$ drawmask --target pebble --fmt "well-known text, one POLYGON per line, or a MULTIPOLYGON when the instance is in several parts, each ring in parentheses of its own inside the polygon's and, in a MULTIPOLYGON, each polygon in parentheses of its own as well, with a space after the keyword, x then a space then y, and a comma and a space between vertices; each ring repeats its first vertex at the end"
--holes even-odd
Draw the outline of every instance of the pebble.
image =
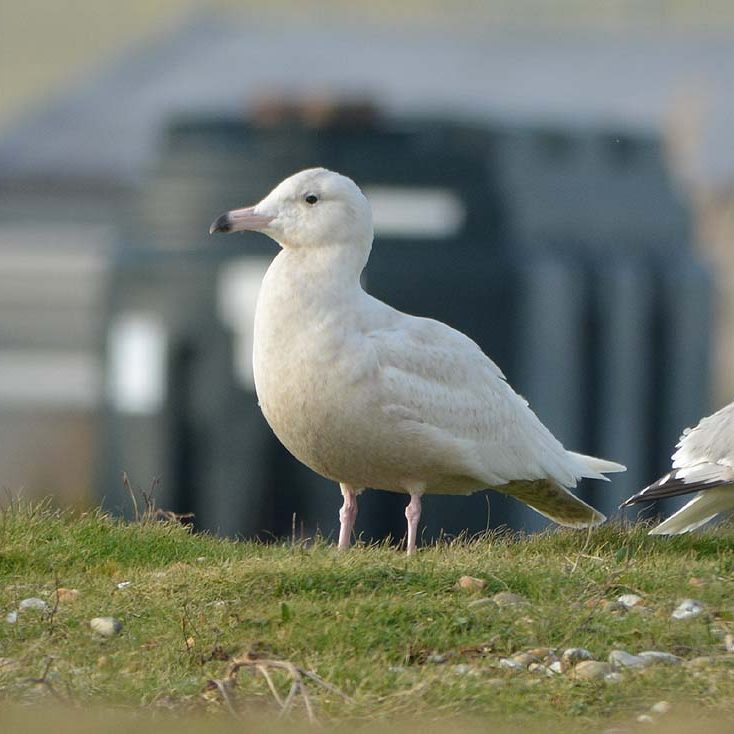
POLYGON ((116 584, 116 588, 121 590, 131 586, 132 582, 130 581, 123 581, 116 584))
POLYGON ((111 637, 121 632, 123 627, 122 623, 119 619, 112 617, 97 617, 92 619, 91 619, 89 623, 92 630, 105 637, 111 637))
POLYGON ((5 619, 7 624, 13 624, 17 623, 18 615, 17 611, 12 611, 8 613, 7 614, 5 619))
POLYGON ((483 588, 486 584, 484 580, 466 575, 460 577, 456 584, 457 588, 470 591, 479 590, 483 588))
POLYGON ((679 664, 683 662, 683 659, 670 653, 661 651, 645 651, 635 655, 630 654, 623 650, 614 650, 609 654, 608 661, 615 669, 624 668, 644 668, 656 664, 679 664))
POLYGON ((528 600, 523 596, 507 591, 502 591, 495 594, 492 599, 500 608, 520 606, 524 606, 529 604, 528 600))
POLYGON ((561 662, 565 664, 572 665, 582 661, 593 660, 593 654, 588 650, 584 648, 577 648, 569 648, 564 651, 561 657, 561 662))
POLYGON ((548 666, 550 670, 554 673, 563 673, 564 671, 563 663, 559 660, 553 662, 548 666))
POLYGON ((58 588, 56 593, 59 603, 69 603, 75 601, 79 595, 79 591, 76 589, 62 588, 58 588))
POLYGON ((623 650, 613 650, 608 657, 608 661, 614 669, 625 668, 644 668, 651 664, 652 661, 639 656, 630 654, 623 650))
POLYGON ((447 655, 434 653, 428 655, 426 659, 426 663, 439 664, 445 663, 447 659, 447 655))
POLYGON ((500 658, 500 667, 510 670, 518 671, 522 671, 526 669, 526 666, 516 661, 511 658, 500 658))
POLYGON ((684 599, 672 613, 672 618, 678 620, 683 620, 693 618, 701 615, 704 611, 704 606, 701 602, 691 599, 684 599))
POLYGON ((624 594, 618 597, 617 602, 625 607, 625 608, 630 609, 641 604, 643 602, 643 598, 636 594, 624 594))
POLYGON ((734 635, 730 634, 727 634, 724 639, 724 644, 725 648, 728 653, 734 653, 734 635))
POLYGON ((663 700, 656 703, 651 707, 650 712, 657 714, 667 714, 672 709, 672 705, 668 702, 663 700))
POLYGON ((612 672, 611 666, 607 663, 590 660, 585 660, 578 663, 574 669, 574 676, 579 679, 594 680, 603 679, 607 675, 612 672))
POLYGON ((523 653, 518 653, 511 656, 510 659, 526 668, 532 663, 536 663, 539 662, 540 658, 528 652, 521 652, 523 653))
POLYGON ((39 598, 35 597, 31 597, 22 600, 19 604, 18 608, 20 611, 27 610, 47 611, 48 607, 47 603, 43 600, 39 598))
POLYGON ((679 664, 683 663, 683 659, 680 657, 667 652, 659 651, 644 651, 639 653, 639 657, 649 661, 650 664, 679 664))
POLYGON ((646 714, 642 714, 638 716, 637 715, 636 721, 639 723, 650 724, 654 723, 654 720, 650 715, 646 714))

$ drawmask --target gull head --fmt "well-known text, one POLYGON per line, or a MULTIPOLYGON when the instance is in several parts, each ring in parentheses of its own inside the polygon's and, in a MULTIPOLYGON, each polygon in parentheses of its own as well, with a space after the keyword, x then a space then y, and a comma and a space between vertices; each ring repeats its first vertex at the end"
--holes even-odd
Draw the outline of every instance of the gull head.
POLYGON ((326 246, 356 246, 370 248, 373 236, 372 215, 369 203, 358 187, 351 179, 323 168, 314 168, 301 171, 284 180, 263 199, 253 206, 224 212, 211 225, 210 234, 218 232, 258 231, 268 235, 286 249, 320 248, 326 246))

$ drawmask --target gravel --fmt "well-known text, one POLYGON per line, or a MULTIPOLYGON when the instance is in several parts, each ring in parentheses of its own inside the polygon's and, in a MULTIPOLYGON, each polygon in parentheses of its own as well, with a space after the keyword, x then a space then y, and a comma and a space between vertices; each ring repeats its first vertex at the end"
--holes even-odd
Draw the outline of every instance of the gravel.
POLYGON ((694 618, 700 616, 705 610, 704 605, 699 601, 692 599, 683 599, 672 613, 671 618, 677 620, 684 620, 694 618))

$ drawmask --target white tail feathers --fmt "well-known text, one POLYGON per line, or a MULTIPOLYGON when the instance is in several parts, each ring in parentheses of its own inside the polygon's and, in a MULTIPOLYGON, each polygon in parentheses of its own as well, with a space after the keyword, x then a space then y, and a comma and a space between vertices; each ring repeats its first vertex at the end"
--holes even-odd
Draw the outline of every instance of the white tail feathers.
POLYGON ((665 535, 680 534, 692 531, 712 520, 717 515, 734 509, 734 487, 729 485, 724 487, 709 489, 701 492, 683 507, 662 523, 651 530, 649 534, 654 535, 665 535))
POLYGON ((566 452, 579 462, 584 470, 582 476, 588 478, 600 479, 609 481, 603 474, 610 473, 623 472, 627 470, 625 466, 615 462, 570 451, 566 452))

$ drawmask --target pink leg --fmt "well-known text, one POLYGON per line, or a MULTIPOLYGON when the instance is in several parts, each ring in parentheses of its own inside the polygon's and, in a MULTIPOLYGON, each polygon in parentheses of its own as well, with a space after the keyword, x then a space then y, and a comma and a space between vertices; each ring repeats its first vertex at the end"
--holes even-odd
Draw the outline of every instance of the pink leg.
POLYGON ((357 496, 359 492, 349 485, 341 483, 340 486, 344 501, 339 513, 340 525, 340 529, 338 545, 339 550, 347 550, 350 546, 352 534, 357 514, 357 496))
POLYGON ((411 499, 405 510, 405 515, 408 522, 407 553, 410 556, 416 554, 416 546, 417 530, 421 512, 421 494, 417 493, 410 493, 411 499))

